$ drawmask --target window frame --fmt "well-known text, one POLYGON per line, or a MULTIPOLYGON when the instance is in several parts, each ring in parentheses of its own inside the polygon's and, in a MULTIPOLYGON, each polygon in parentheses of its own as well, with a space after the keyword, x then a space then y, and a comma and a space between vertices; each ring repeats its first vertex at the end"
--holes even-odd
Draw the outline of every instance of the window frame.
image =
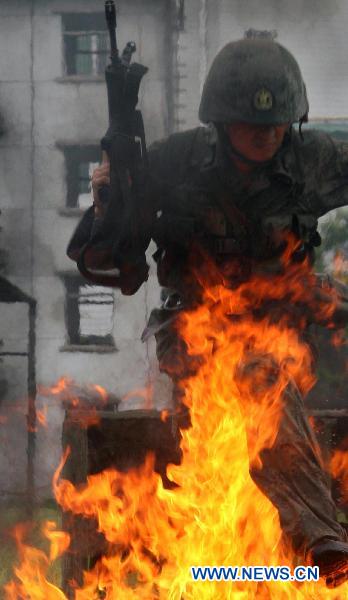
POLYGON ((61 13, 64 68, 64 79, 71 80, 82 78, 82 79, 103 80, 108 56, 110 52, 108 46, 108 32, 104 13, 100 12, 86 13, 82 12, 78 13, 73 13, 66 12, 61 13), (82 37, 87 37, 94 36, 105 36, 106 43, 105 50, 95 49, 78 50, 77 38, 82 37), (94 56, 98 61, 98 56, 105 56, 102 66, 85 73, 77 70, 76 58, 78 54, 92 57, 92 66, 94 56))
MULTIPOLYGON (((105 335, 91 334, 80 334, 80 328, 81 316, 79 308, 79 289, 83 286, 89 286, 88 282, 80 276, 78 272, 59 274, 64 284, 64 302, 65 308, 64 313, 65 319, 66 343, 62 349, 63 350, 80 349, 86 351, 96 352, 101 351, 115 351, 116 347, 114 337, 112 332, 105 335)), ((112 305, 112 313, 114 318, 115 306, 115 298, 112 291, 106 288, 104 294, 112 297, 112 302, 106 302, 112 305)))
POLYGON ((79 173, 79 165, 86 163, 100 163, 101 155, 100 144, 91 142, 76 144, 70 144, 58 143, 57 146, 63 152, 65 165, 65 174, 66 188, 65 203, 62 209, 63 213, 81 214, 85 209, 78 206, 78 202, 80 193, 79 184, 80 180, 79 173))

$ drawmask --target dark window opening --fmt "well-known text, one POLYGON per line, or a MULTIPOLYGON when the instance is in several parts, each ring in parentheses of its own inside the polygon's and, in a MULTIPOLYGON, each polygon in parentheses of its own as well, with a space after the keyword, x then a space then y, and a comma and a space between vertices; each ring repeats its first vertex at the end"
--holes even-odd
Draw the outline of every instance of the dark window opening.
POLYGON ((108 33, 106 27, 105 17, 103 13, 72 13, 74 14, 67 13, 62 15, 66 72, 66 75, 75 75, 94 76, 103 75, 107 62, 108 52, 108 33))
POLYGON ((79 208, 83 210, 89 207, 92 203, 90 191, 90 177, 95 167, 98 166, 100 158, 100 147, 97 145, 89 146, 67 146, 63 148, 65 158, 67 181, 67 187, 66 206, 69 208, 79 208))
POLYGON ((113 293, 106 288, 101 286, 87 284, 78 276, 64 276, 66 298, 65 311, 65 315, 68 343, 72 345, 100 345, 115 346, 112 333, 113 327, 114 303, 114 298, 113 293))

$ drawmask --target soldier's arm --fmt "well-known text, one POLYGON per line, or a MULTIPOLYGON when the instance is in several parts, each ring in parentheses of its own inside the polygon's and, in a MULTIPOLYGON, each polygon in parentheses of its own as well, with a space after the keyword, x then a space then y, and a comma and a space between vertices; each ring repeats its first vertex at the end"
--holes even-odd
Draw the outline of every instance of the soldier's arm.
MULTIPOLYGON (((67 254, 70 259, 77 262, 80 252, 83 247, 88 241, 90 239, 95 218, 95 212, 94 205, 93 205, 87 209, 77 226, 68 244, 67 249, 67 254)), ((88 264, 88 267, 92 268, 92 265, 88 264)))
MULTIPOLYGON (((110 168, 107 156, 103 154, 103 159, 101 165, 94 170, 92 177, 93 205, 87 209, 77 226, 69 242, 67 249, 67 254, 70 259, 77 262, 80 252, 83 247, 89 240, 98 227, 105 214, 105 206, 101 200, 99 192, 101 187, 109 185, 110 177, 110 168)), ((158 176, 161 171, 161 152, 164 142, 157 142, 151 146, 148 153, 149 159, 149 173, 147 185, 146 202, 144 209, 148 228, 150 232, 148 242, 150 242, 151 236, 151 223, 160 205, 162 192, 159 176, 158 176)), ((89 250, 86 259, 86 267, 92 269, 101 269, 106 270, 114 268, 112 260, 110 247, 106 247, 105 252, 93 252, 93 249, 89 250)))
POLYGON ((309 159, 308 152, 311 154, 312 174, 307 173, 307 177, 315 182, 312 187, 313 192, 311 203, 314 212, 319 217, 336 208, 348 205, 348 143, 337 140, 326 134, 316 131, 307 134, 311 142, 305 148, 306 153, 305 157, 309 159))
MULTIPOLYGON (((306 148, 306 136, 304 148, 310 151, 305 158, 307 165, 311 162, 311 173, 307 172, 310 185, 309 201, 311 210, 318 218, 337 208, 348 205, 348 144, 321 132, 314 131, 307 134, 309 141, 306 148)), ((348 287, 339 281, 328 275, 318 276, 318 293, 322 295, 324 301, 327 294, 327 300, 335 304, 335 311, 328 321, 332 325, 343 327, 348 324, 348 287)))

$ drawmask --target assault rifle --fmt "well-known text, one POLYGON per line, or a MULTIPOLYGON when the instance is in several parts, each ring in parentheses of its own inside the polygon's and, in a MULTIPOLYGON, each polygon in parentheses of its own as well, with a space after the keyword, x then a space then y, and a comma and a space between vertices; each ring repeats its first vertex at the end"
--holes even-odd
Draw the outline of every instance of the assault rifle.
POLYGON ((110 165, 110 186, 104 186, 100 191, 100 197, 105 207, 105 215, 101 221, 95 223, 90 240, 83 247, 78 258, 77 265, 82 275, 94 283, 120 288, 124 294, 133 294, 148 277, 148 267, 145 257, 145 252, 148 241, 142 217, 144 206, 145 189, 148 166, 144 127, 141 111, 136 110, 140 83, 148 68, 138 63, 131 63, 132 56, 136 49, 135 42, 128 42, 121 56, 118 51, 116 37, 116 9, 113 0, 105 0, 105 15, 110 38, 111 60, 105 71, 108 98, 109 118, 109 127, 101 142, 101 149, 108 154, 110 165), (101 259, 106 255, 111 263, 110 274, 105 270, 90 269, 86 266, 88 254, 101 259), (118 270, 117 276, 111 273, 112 267, 118 270))

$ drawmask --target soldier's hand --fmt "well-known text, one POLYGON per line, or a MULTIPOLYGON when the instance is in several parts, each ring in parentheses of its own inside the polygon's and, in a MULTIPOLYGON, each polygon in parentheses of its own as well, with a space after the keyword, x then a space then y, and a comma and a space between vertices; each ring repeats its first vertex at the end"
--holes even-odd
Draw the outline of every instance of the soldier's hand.
POLYGON ((106 208, 100 197, 100 189, 104 186, 108 186, 110 183, 110 165, 109 160, 107 155, 104 151, 101 165, 94 170, 91 179, 95 211, 95 217, 100 218, 104 216, 106 208))

